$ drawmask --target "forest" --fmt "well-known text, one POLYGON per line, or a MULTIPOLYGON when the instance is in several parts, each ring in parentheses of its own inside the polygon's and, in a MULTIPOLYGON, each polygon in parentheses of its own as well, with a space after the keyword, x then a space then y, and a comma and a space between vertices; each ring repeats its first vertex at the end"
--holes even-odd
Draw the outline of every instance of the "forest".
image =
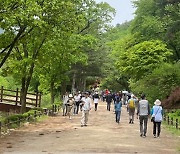
POLYGON ((131 21, 113 26, 110 24, 116 12, 109 4, 104 2, 98 3, 94 0, 68 0, 64 1, 60 0, 8 0, 4 1, 0 0, 0 26, 1 30, 0 35, 0 85, 10 89, 21 88, 21 113, 25 112, 26 100, 26 96, 28 91, 36 92, 41 91, 43 95, 43 107, 61 100, 59 96, 67 92, 84 91, 90 89, 98 79, 102 90, 107 88, 113 91, 129 90, 138 96, 144 92, 151 104, 157 99, 163 100, 163 105, 169 108, 180 108, 180 8, 180 0, 134 0, 133 4, 136 9, 135 14, 135 18, 131 21))

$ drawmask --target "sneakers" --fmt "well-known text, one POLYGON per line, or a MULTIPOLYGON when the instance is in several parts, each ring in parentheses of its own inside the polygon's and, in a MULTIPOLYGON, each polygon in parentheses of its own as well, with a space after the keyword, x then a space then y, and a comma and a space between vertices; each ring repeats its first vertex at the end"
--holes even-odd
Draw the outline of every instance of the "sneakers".
POLYGON ((154 138, 156 138, 156 135, 154 135, 154 138))
POLYGON ((146 138, 146 134, 142 135, 144 134, 140 134, 140 137, 146 138))
POLYGON ((131 119, 130 118, 129 124, 134 124, 133 120, 131 119))
POLYGON ((86 123, 85 125, 81 125, 81 127, 87 127, 86 123))

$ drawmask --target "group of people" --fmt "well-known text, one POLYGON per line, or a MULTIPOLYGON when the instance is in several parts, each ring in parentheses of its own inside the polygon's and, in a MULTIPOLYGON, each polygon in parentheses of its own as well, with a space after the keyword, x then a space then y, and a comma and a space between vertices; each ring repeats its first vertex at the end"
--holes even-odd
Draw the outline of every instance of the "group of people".
MULTIPOLYGON (((153 122, 153 132, 154 138, 158 137, 160 136, 161 128, 161 123, 163 119, 163 110, 161 105, 161 101, 157 99, 154 103, 154 105, 152 108, 152 110, 150 110, 150 106, 148 101, 146 98, 145 94, 142 94, 140 100, 135 96, 132 94, 130 99, 127 99, 127 110, 129 113, 129 124, 133 124, 134 122, 135 108, 137 108, 137 120, 139 117, 140 127, 140 136, 142 137, 146 137, 147 129, 148 118, 151 114, 151 122, 153 122)), ((123 99, 117 95, 114 107, 115 107, 116 121, 118 123, 120 122, 121 108, 123 103, 123 99)), ((107 106, 109 106, 108 101, 107 102, 107 106)))
MULTIPOLYGON (((81 127, 86 126, 87 126, 88 118, 89 114, 89 110, 90 111, 92 106, 91 99, 89 96, 89 92, 80 93, 82 92, 80 92, 75 94, 75 96, 71 95, 73 94, 68 94, 66 91, 66 93, 63 97, 63 116, 69 116, 69 118, 71 121, 72 111, 74 115, 79 113, 79 110, 81 110, 82 114, 81 123, 81 127)), ((95 110, 97 110, 97 104, 95 107, 95 110)), ((96 104, 98 103, 96 99, 96 104)), ((95 99, 97 98, 93 98, 95 99)))
MULTIPOLYGON (((127 110, 129 114, 129 124, 134 124, 135 109, 137 109, 137 118, 139 118, 140 126, 140 136, 142 137, 146 137, 147 129, 148 118, 151 114, 153 125, 153 134, 155 138, 160 136, 163 111, 160 100, 157 99, 154 103, 152 110, 150 110, 150 106, 148 101, 146 98, 145 94, 141 94, 141 99, 138 99, 137 97, 132 94, 129 98, 126 98, 126 102, 124 102, 123 95, 120 91, 113 96, 110 92, 106 92, 105 99, 103 95, 102 95, 106 102, 107 104, 107 110, 110 111, 111 107, 111 103, 114 102, 114 107, 113 111, 115 112, 115 120, 119 125, 120 121, 121 109, 123 104, 127 105, 127 110)), ((71 118, 71 114, 73 111, 73 114, 78 114, 80 109, 82 111, 81 126, 82 127, 87 126, 88 119, 89 113, 92 107, 92 99, 95 105, 94 109, 96 112, 98 108, 98 104, 100 100, 100 96, 98 92, 96 90, 91 96, 89 92, 81 93, 76 93, 74 97, 72 94, 70 94, 66 93, 63 97, 63 116, 68 115, 70 120, 71 118)))

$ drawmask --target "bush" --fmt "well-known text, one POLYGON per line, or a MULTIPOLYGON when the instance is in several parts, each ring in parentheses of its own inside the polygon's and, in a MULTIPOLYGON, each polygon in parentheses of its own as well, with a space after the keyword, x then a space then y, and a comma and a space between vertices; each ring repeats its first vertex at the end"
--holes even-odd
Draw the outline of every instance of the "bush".
POLYGON ((146 76, 142 79, 138 80, 139 81, 130 80, 130 84, 131 90, 135 93, 144 93, 146 94, 149 101, 150 101, 152 105, 153 103, 156 99, 164 100, 167 96, 169 96, 172 90, 176 87, 180 85, 180 62, 173 64, 166 63, 161 65, 162 66, 154 70, 151 74, 146 76))
MULTIPOLYGON (((172 91, 169 97, 166 98, 168 99, 163 100, 162 103, 163 107, 168 109, 172 109, 176 108, 179 109, 180 107, 180 87, 178 87, 172 91)), ((179 115, 180 117, 180 113, 179 111, 179 115)))

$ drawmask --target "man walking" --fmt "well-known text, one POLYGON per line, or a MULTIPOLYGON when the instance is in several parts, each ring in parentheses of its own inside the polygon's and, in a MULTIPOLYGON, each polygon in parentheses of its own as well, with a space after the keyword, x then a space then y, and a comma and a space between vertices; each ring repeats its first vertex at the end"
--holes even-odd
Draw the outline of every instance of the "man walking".
POLYGON ((95 105, 95 111, 97 111, 97 108, 99 101, 100 98, 98 93, 97 90, 93 96, 93 100, 95 105))
POLYGON ((128 104, 129 114, 129 124, 134 124, 134 118, 135 108, 135 104, 137 100, 136 98, 135 100, 135 96, 132 94, 131 93, 131 97, 128 101, 127 106, 128 104))
POLYGON ((108 92, 108 95, 106 97, 107 106, 107 110, 110 111, 111 104, 112 100, 112 96, 110 92, 108 92))
POLYGON ((149 114, 150 116, 150 107, 148 101, 146 99, 144 94, 141 95, 141 100, 139 102, 137 112, 137 117, 139 114, 140 128, 140 136, 142 137, 146 137, 147 128, 148 116, 149 114))
POLYGON ((81 123, 81 127, 86 126, 87 126, 88 119, 89 115, 89 111, 91 110, 91 97, 90 99, 89 94, 87 91, 85 94, 85 98, 84 96, 81 101, 82 101, 82 114, 81 123))

